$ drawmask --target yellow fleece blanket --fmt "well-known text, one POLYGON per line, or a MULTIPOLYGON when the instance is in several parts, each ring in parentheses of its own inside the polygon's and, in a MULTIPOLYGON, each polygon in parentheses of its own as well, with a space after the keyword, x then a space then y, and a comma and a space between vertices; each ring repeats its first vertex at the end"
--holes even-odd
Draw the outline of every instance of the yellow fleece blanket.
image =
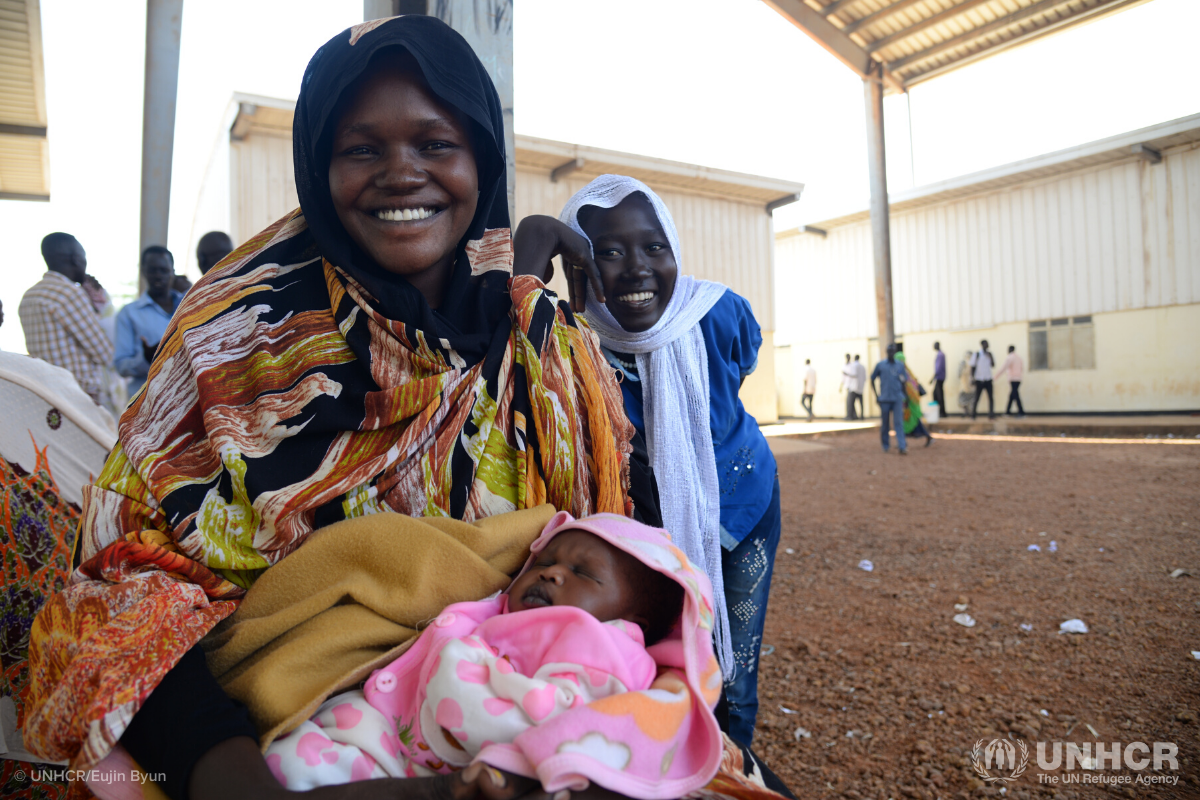
POLYGON ((528 557, 530 545, 556 511, 548 504, 467 523, 443 518, 414 518, 398 514, 379 514, 338 522, 313 535, 300 549, 266 571, 249 590, 237 611, 203 640, 209 667, 229 696, 245 704, 260 733, 262 748, 309 717, 329 695, 361 682, 371 671, 399 656, 423 626, 451 603, 480 599, 505 588, 528 557))

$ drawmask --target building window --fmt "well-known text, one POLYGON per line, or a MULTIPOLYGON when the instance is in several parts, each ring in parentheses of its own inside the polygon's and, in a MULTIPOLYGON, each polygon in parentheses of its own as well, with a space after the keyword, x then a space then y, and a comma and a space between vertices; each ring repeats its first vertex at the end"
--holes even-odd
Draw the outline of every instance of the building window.
POLYGON ((1095 369, 1095 344, 1093 318, 1088 315, 1033 321, 1029 322, 1029 349, 1031 370, 1095 369))

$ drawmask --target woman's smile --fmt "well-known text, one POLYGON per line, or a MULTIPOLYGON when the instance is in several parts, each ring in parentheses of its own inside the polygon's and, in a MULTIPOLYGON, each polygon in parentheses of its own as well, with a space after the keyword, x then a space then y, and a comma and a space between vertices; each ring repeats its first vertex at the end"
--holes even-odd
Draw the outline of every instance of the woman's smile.
POLYGON ((374 213, 377 218, 386 222, 398 222, 421 221, 425 220, 440 212, 441 209, 418 207, 417 208, 391 209, 380 209, 374 213))
POLYGON ((659 294, 655 291, 640 291, 616 296, 616 301, 634 307, 641 308, 649 305, 652 300, 659 294))
POLYGON ((423 294, 431 307, 438 308, 456 257, 457 247, 469 228, 478 204, 478 174, 469 127, 471 123, 432 94, 411 55, 389 54, 380 58, 380 66, 365 79, 333 128, 329 174, 331 196, 338 217, 354 242, 385 270, 402 276, 423 294))

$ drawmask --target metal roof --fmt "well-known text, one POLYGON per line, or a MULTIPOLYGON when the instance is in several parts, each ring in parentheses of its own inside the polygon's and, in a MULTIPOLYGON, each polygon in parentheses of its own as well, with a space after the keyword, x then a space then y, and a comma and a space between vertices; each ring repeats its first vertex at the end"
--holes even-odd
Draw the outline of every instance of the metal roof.
POLYGON ((1013 46, 1137 5, 1148 0, 763 0, 865 79, 877 64, 883 64, 885 87, 899 92, 915 84, 1013 46))
POLYGON ((0 199, 49 201, 49 151, 47 139, 47 118, 39 0, 0 0, 0 199))
MULTIPOLYGON (((1158 164, 1164 151, 1182 147, 1200 147, 1200 113, 1100 140, 920 187, 889 196, 891 214, 970 196, 980 195, 1054 177, 1065 173, 1126 161, 1143 160, 1158 164)), ((822 231, 869 219, 869 210, 862 211, 810 224, 808 228, 822 231)), ((782 232, 780 236, 806 232, 803 227, 782 232)))
POLYGON ((268 134, 291 138, 295 105, 295 101, 250 94, 235 92, 231 101, 237 104, 237 110, 230 129, 230 139, 239 142, 252 132, 268 134))
POLYGON ((551 180, 569 173, 590 179, 606 173, 615 173, 630 176, 654 186, 689 193, 764 205, 797 199, 805 186, 800 183, 729 171, 638 155, 571 144, 517 134, 515 160, 518 168, 546 170, 551 173, 551 180))

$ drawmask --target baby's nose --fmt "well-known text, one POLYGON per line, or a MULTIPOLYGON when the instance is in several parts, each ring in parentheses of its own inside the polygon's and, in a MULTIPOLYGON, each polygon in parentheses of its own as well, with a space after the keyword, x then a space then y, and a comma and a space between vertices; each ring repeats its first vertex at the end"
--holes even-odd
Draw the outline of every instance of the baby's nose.
POLYGON ((548 567, 543 569, 540 576, 542 580, 555 583, 554 584, 559 586, 563 585, 565 578, 562 568, 557 566, 548 567))

